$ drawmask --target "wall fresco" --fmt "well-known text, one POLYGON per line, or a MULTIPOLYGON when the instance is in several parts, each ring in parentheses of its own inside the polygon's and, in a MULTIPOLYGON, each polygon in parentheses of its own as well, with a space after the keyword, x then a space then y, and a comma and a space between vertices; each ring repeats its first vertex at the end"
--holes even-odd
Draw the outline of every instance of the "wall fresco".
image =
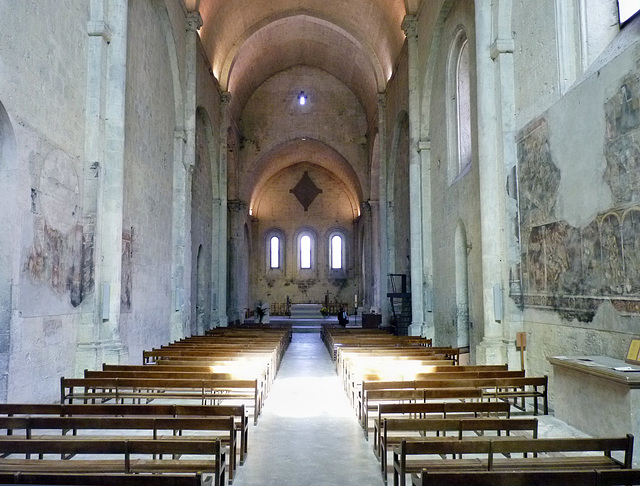
POLYGON ((593 318, 598 307, 605 299, 610 300, 621 313, 635 313, 640 304, 640 286, 638 266, 640 262, 640 207, 629 210, 611 211, 598 216, 594 222, 582 229, 575 228, 565 222, 554 222, 532 228, 525 248, 523 278, 523 294, 517 301, 526 307, 551 308, 566 317, 589 321, 593 318))
POLYGON ((612 192, 615 206, 638 201, 640 193, 640 135, 638 131, 640 124, 640 85, 637 75, 625 79, 617 93, 605 102, 605 114, 606 130, 604 151, 607 167, 604 177, 612 192))
POLYGON ((548 139, 549 135, 547 121, 541 118, 532 123, 524 129, 517 144, 519 166, 518 171, 518 180, 519 202, 521 217, 521 224, 528 227, 552 220, 560 181, 560 171, 553 162, 548 139))
POLYGON ((561 174, 554 162, 549 144, 547 122, 542 118, 532 123, 521 132, 518 143, 518 199, 519 203, 522 263, 519 290, 517 285, 512 287, 511 297, 521 307, 538 308, 556 311, 564 318, 590 322, 602 303, 608 300, 621 315, 640 314, 640 97, 640 84, 636 78, 624 79, 620 89, 605 104, 606 127, 605 142, 605 155, 607 166, 603 174, 603 181, 610 187, 614 202, 613 208, 597 215, 586 227, 578 228, 558 219, 554 214, 561 174))

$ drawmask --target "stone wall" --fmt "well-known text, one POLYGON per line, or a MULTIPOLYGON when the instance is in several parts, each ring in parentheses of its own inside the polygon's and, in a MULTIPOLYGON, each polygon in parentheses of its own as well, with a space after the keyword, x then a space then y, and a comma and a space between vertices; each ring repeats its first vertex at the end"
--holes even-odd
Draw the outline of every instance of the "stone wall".
POLYGON ((4 2, 0 8, 0 106, 4 106, 0 132, 2 196, 4 234, 0 242, 0 269, 3 279, 0 354, 0 398, 16 401, 54 399, 58 394, 59 376, 73 374, 75 350, 75 330, 79 320, 79 305, 92 286, 81 278, 82 258, 82 198, 83 188, 82 165, 86 76, 86 47, 88 8, 86 2, 69 0, 56 5, 40 6, 37 16, 28 2, 4 2), (32 385, 35 376, 40 386, 32 385))
MULTIPOLYGON (((381 246, 386 250, 386 254, 382 256, 382 260, 387 262, 387 266, 382 271, 380 278, 385 279, 384 285, 391 293, 390 273, 409 274, 410 261, 407 257, 410 252, 408 239, 410 227, 409 198, 409 137, 408 116, 409 108, 408 85, 408 56, 407 43, 405 42, 393 76, 388 83, 385 98, 385 119, 386 133, 379 135, 385 138, 386 153, 381 154, 382 162, 381 172, 386 183, 381 198, 382 229, 380 237, 387 241, 381 246)), ((381 301, 383 316, 392 316, 389 298, 383 294, 381 301)), ((389 325, 387 321, 382 325, 389 325)))
POLYGON ((263 83, 248 101, 241 118, 240 133, 239 179, 242 183, 239 194, 253 214, 252 232, 251 292, 246 306, 253 308, 256 301, 284 303, 288 295, 294 302, 323 302, 328 291, 330 300, 340 300, 351 303, 357 291, 357 278, 354 265, 355 237, 353 223, 357 216, 359 201, 369 184, 366 139, 367 124, 363 110, 354 93, 328 73, 310 67, 297 67, 277 74, 263 83), (284 268, 278 272, 268 271, 266 256, 266 237, 269 230, 278 228, 285 237, 286 251, 284 268), (328 269, 328 240, 331 229, 340 229, 347 237, 345 272, 338 275, 328 269), (299 271, 296 254, 297 234, 302 228, 310 229, 316 235, 315 260, 312 270, 299 271), (304 172, 322 192, 305 208, 291 191, 302 180, 304 172), (295 164, 291 169, 267 172, 267 161, 274 161, 279 157, 295 164), (301 90, 309 97, 306 106, 300 106, 297 98, 301 90))
MULTIPOLYGON (((640 282, 638 274, 640 223, 640 181, 637 177, 640 133, 639 107, 640 103, 640 73, 636 61, 640 50, 637 41, 638 25, 632 25, 623 30, 597 61, 597 69, 591 69, 561 98, 525 123, 517 134, 521 251, 522 256, 521 295, 510 296, 524 309, 525 329, 529 334, 528 368, 537 373, 551 372, 546 356, 596 354, 624 358, 630 338, 637 335, 640 322, 640 282)), ((528 81, 535 92, 536 79, 528 81)))
POLYGON ((330 301, 353 303, 356 292, 354 265, 355 240, 352 204, 341 183, 332 173, 313 164, 302 162, 275 175, 267 184, 255 208, 257 217, 254 223, 254 238, 253 253, 256 257, 253 268, 254 274, 252 292, 256 301, 282 303, 286 301, 287 296, 295 303, 322 303, 328 291, 330 301), (329 240, 334 231, 339 231, 346 241, 343 265, 344 271, 331 270, 329 258, 329 240), (299 233, 304 230, 310 232, 314 241, 312 245, 312 269, 299 269, 299 233), (291 191, 304 179, 310 181, 320 191, 306 209, 291 191), (271 270, 269 262, 269 237, 274 235, 282 237, 283 257, 280 268, 271 270))
POLYGON ((125 152, 123 241, 131 239, 131 256, 123 259, 123 290, 121 328, 121 337, 131 356, 140 356, 143 349, 168 342, 171 297, 172 225, 171 219, 173 194, 174 133, 176 129, 174 83, 179 83, 171 69, 171 63, 167 62, 171 50, 177 47, 167 43, 166 25, 161 22, 147 22, 149 18, 159 19, 163 11, 157 11, 153 1, 138 1, 129 4, 129 26, 145 25, 144 29, 130 28, 128 42, 126 127, 125 152))
MULTIPOLYGON (((227 271, 226 262, 221 262, 220 248, 226 247, 226 231, 221 230, 227 226, 226 219, 227 208, 222 203, 222 198, 226 198, 226 184, 220 180, 226 180, 227 171, 221 171, 220 164, 220 128, 221 124, 220 101, 220 90, 211 73, 209 64, 201 44, 198 42, 197 83, 197 102, 198 106, 196 158, 202 159, 202 163, 209 167, 211 199, 210 239, 208 243, 203 243, 203 247, 210 255, 211 262, 210 269, 211 280, 209 284, 210 312, 210 322, 205 327, 212 327, 220 322, 219 312, 227 311, 220 304, 222 284, 226 284, 227 271), (222 214, 223 210, 226 216, 223 222, 222 214)), ((192 268, 196 268, 196 262, 197 254, 192 253, 192 268)))
MULTIPOLYGON (((432 91, 439 94, 431 97, 428 120, 431 143, 431 179, 433 252, 435 345, 458 345, 458 336, 465 331, 457 328, 468 318, 470 329, 469 337, 473 357, 475 347, 483 337, 482 283, 481 259, 482 255, 480 217, 479 167, 476 140, 472 140, 472 166, 459 174, 454 150, 449 146, 456 143, 448 131, 448 125, 456 115, 452 110, 449 95, 448 61, 459 29, 464 29, 471 61, 475 58, 474 12, 473 1, 458 2, 449 10, 441 28, 435 64, 432 91), (465 300, 459 295, 467 288, 468 309, 461 307, 460 302, 465 300), (465 265, 460 259, 466 251, 466 270, 457 274, 456 268, 465 265), (462 250, 456 245, 466 245, 462 250), (459 281, 464 279, 466 273, 467 282, 459 281)), ((471 78, 472 108, 476 104, 475 67, 473 61, 470 68, 471 78)), ((472 126, 476 125, 476 112, 471 109, 472 126)))

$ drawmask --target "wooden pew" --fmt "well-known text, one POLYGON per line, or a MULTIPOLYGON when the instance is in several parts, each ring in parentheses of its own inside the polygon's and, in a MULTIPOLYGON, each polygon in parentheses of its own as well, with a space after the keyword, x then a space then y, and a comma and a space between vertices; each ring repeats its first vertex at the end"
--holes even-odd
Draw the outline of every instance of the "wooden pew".
POLYGON ((124 403, 125 399, 140 403, 144 400, 149 402, 155 399, 190 400, 197 400, 201 405, 232 400, 239 400, 253 405, 254 424, 257 424, 257 420, 261 410, 262 396, 258 380, 213 380, 181 379, 126 378, 69 378, 61 377, 60 384, 61 396, 60 403, 67 403, 71 404, 78 401, 82 403, 103 403, 109 401, 124 403))
POLYGON ((588 471, 512 471, 508 472, 494 471, 443 472, 430 472, 423 469, 422 473, 412 475, 412 486, 492 486, 499 485, 522 486, 597 486, 597 474, 596 470, 588 471))
POLYGON ((401 444, 393 449, 394 486, 406 485, 406 474, 418 473, 425 469, 430 472, 441 471, 445 472, 495 470, 556 470, 631 469, 633 450, 633 436, 629 434, 625 437, 609 438, 555 438, 517 439, 511 438, 409 441, 403 440, 401 444), (478 455, 482 457, 459 459, 410 459, 413 455, 446 455, 459 456, 464 455, 478 455), (620 460, 613 458, 611 452, 622 452, 624 459, 620 460), (563 455, 568 452, 584 454, 563 455), (495 458, 494 455, 503 455, 505 458, 495 458), (524 457, 514 457, 522 453, 524 457), (594 451, 603 453, 594 455, 594 451))
POLYGON ((461 378, 439 379, 437 373, 431 378, 427 379, 383 382, 379 381, 363 382, 361 396, 358 404, 363 408, 367 401, 367 396, 371 391, 384 389, 389 390, 399 389, 450 388, 460 387, 471 388, 479 388, 483 390, 483 398, 488 399, 503 400, 532 398, 534 402, 534 414, 538 415, 538 400, 542 398, 544 414, 548 414, 548 377, 515 377, 493 378, 461 378))
POLYGON ((204 479, 202 473, 197 473, 190 475, 160 474, 113 474, 109 473, 95 474, 86 473, 80 474, 66 474, 32 473, 16 472, 18 473, 0 473, 0 484, 23 484, 96 486, 209 486, 212 481, 204 479))
MULTIPOLYGON (((442 371, 416 374, 410 379, 381 379, 376 375, 364 375, 361 379, 360 383, 354 384, 351 393, 355 401, 360 401, 363 393, 373 389, 396 389, 401 387, 408 388, 434 388, 429 384, 435 380, 460 380, 465 379, 470 380, 484 378, 525 378, 525 370, 502 370, 480 369, 478 370, 442 371)), ((474 387, 476 385, 465 385, 474 387)))
POLYGON ((429 418, 445 418, 449 417, 470 418, 492 417, 497 418, 510 418, 511 407, 509 403, 503 402, 486 402, 468 401, 464 402, 455 401, 449 402, 403 403, 382 403, 378 405, 378 414, 374 421, 374 452, 380 457, 379 447, 382 421, 387 418, 429 418))
POLYGON ((471 388, 457 387, 453 388, 394 389, 372 390, 366 394, 364 404, 360 407, 362 415, 360 424, 364 427, 365 437, 368 441, 369 417, 369 411, 374 409, 380 404, 384 402, 393 403, 408 401, 416 403, 420 402, 424 403, 435 400, 474 399, 480 400, 484 394, 480 388, 471 388))
POLYGON ((74 474, 83 473, 106 474, 117 473, 121 474, 182 473, 192 474, 201 473, 213 473, 215 486, 224 486, 226 482, 226 472, 225 453, 219 441, 173 440, 169 441, 155 440, 86 440, 82 439, 64 440, 34 440, 6 437, 0 440, 0 472, 69 473, 74 474), (70 459, 61 459, 61 457, 82 454, 82 458, 70 459), (175 459, 182 455, 195 456, 199 459, 175 459), (32 459, 28 457, 43 455, 47 459, 32 459), (15 458, 15 454, 26 456, 23 460, 15 458))
POLYGON ((522 486, 605 486, 640 485, 640 469, 618 469, 616 470, 591 471, 575 470, 551 471, 513 471, 505 472, 501 471, 447 472, 432 472, 424 471, 420 474, 412 475, 413 486, 494 486, 499 485, 522 486))
POLYGON ((197 417, 205 422, 211 418, 230 416, 234 417, 240 440, 238 449, 240 465, 244 463, 248 449, 248 416, 244 405, 204 405, 153 404, 41 404, 0 403, 0 415, 27 417, 31 416, 94 417, 197 417))
POLYGON ((233 481, 236 469, 236 430, 234 417, 209 417, 205 420, 197 418, 133 416, 123 417, 103 417, 89 416, 79 417, 30 416, 28 417, 0 417, 0 430, 6 430, 8 436, 15 438, 21 437, 33 440, 87 439, 108 440, 136 440, 140 439, 171 440, 178 438, 182 440, 219 440, 230 450, 229 467, 229 482, 233 481), (21 436, 17 436, 16 431, 25 431, 21 436), (190 435, 193 433, 206 433, 206 435, 190 435), (170 435, 164 435, 168 431, 170 435))
POLYGON ((383 419, 381 427, 380 449, 381 473, 386 482, 388 469, 387 464, 387 452, 404 441, 424 440, 430 432, 432 437, 444 436, 448 433, 453 433, 451 438, 455 438, 461 440, 472 432, 480 435, 489 432, 495 432, 498 437, 504 435, 509 437, 513 431, 528 434, 527 438, 536 439, 538 432, 538 426, 537 419, 517 418, 448 418, 440 419, 429 418, 425 419, 383 419))

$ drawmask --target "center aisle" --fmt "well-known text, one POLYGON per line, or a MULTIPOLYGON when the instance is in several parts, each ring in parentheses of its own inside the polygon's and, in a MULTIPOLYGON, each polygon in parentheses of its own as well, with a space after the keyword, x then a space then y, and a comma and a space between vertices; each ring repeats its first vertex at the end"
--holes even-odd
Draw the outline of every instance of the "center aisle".
POLYGON ((327 486, 366 486, 383 484, 378 463, 373 453, 371 444, 365 440, 362 430, 344 392, 326 348, 317 333, 294 333, 292 342, 283 359, 277 377, 267 398, 257 426, 249 430, 249 451, 245 464, 239 468, 233 486, 298 486, 302 485, 327 486))

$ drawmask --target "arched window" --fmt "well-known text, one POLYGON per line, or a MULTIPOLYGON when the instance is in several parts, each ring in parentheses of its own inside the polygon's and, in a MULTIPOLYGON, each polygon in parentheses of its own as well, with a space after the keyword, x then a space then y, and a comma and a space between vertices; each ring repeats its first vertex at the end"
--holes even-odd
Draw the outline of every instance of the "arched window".
POLYGON ((638 11, 640 11, 640 0, 618 0, 619 21, 620 25, 622 25, 636 15, 638 11))
POLYGON ((343 238, 339 235, 336 234, 331 237, 330 244, 330 261, 331 269, 343 269, 343 238))
POLYGON ((311 256, 312 252, 311 241, 311 237, 308 235, 303 235, 300 239, 300 269, 311 269, 311 256))
POLYGON ((465 168, 471 164, 471 85, 468 42, 465 36, 458 56, 456 85, 457 89, 457 102, 458 162, 459 172, 462 172, 465 168))
POLYGON ((270 268, 275 269, 280 268, 280 238, 277 236, 272 236, 270 239, 270 268))
POLYGON ((464 30, 460 29, 456 35, 450 51, 448 66, 447 96, 448 100, 447 108, 450 181, 454 181, 468 172, 471 166, 472 158, 471 123, 471 68, 470 55, 467 36, 464 30))
POLYGON ((302 273, 303 278, 309 278, 313 275, 317 275, 317 234, 313 228, 306 227, 298 230, 295 235, 296 246, 295 253, 297 260, 298 271, 302 273))
POLYGON ((281 230, 273 228, 266 233, 264 242, 266 257, 265 263, 268 271, 283 271, 285 263, 284 253, 286 244, 285 235, 281 230))

